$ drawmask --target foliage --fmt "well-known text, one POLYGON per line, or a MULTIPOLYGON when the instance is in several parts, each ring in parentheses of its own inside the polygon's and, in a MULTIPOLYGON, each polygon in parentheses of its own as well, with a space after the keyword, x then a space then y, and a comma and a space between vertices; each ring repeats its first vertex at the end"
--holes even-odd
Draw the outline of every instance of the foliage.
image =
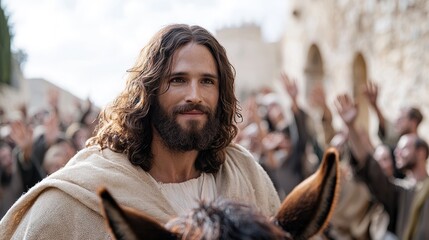
POLYGON ((2 7, 0 5, 0 84, 10 84, 11 82, 11 37, 8 24, 8 20, 2 7))

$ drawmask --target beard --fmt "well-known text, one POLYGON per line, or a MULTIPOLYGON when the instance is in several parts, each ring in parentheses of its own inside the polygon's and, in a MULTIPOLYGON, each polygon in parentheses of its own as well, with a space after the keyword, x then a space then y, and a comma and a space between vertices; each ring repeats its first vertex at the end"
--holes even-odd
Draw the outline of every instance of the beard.
POLYGON ((181 152, 195 150, 199 151, 208 149, 217 135, 220 124, 219 119, 213 111, 209 108, 199 104, 186 104, 174 107, 172 113, 170 114, 160 106, 159 100, 155 100, 155 102, 151 116, 151 120, 152 124, 160 136, 165 146, 171 150, 181 152), (187 129, 184 129, 176 120, 176 115, 193 110, 197 110, 207 114, 207 122, 199 130, 199 122, 192 120, 187 122, 187 129))
POLYGON ((398 170, 402 171, 411 170, 414 168, 415 168, 416 164, 415 161, 411 161, 409 160, 407 161, 401 164, 403 165, 399 166, 398 165, 398 170))

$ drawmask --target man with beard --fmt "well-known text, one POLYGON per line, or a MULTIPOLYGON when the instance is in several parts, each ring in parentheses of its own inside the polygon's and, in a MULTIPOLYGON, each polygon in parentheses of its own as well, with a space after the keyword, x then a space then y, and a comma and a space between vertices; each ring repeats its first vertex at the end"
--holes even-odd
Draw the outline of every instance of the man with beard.
POLYGON ((110 191, 119 204, 140 210, 162 223, 197 206, 200 199, 211 200, 221 197, 243 202, 255 206, 259 211, 268 216, 274 215, 280 204, 278 196, 268 176, 254 160, 248 151, 232 142, 237 133, 236 120, 241 117, 234 91, 234 70, 227 58, 225 50, 208 31, 198 26, 170 25, 160 30, 142 51, 134 67, 130 71, 125 88, 113 102, 101 113, 96 135, 87 141, 87 147, 75 155, 65 167, 46 178, 18 200, 0 223, 0 236, 7 239, 111 239, 105 226, 96 190, 103 186, 110 191))
POLYGON ((384 174, 379 164, 372 157, 373 153, 368 142, 368 138, 361 133, 356 129, 355 122, 358 113, 356 105, 348 95, 339 95, 336 104, 339 113, 344 122, 347 126, 349 131, 349 143, 357 176, 362 178, 376 198, 383 204, 390 217, 390 221, 395 222, 395 234, 401 239, 429 239, 429 228, 427 227, 429 222, 429 179, 427 169, 427 160, 429 153, 429 148, 427 143, 415 134, 406 134, 401 136, 395 149, 395 154, 399 170, 404 171, 412 183, 407 182, 407 184, 398 180, 393 182, 384 174))

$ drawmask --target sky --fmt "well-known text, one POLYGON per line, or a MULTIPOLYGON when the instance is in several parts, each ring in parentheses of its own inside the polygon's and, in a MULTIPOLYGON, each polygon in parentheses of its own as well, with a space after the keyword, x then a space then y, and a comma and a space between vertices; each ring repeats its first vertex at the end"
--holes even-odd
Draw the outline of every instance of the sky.
POLYGON ((43 78, 65 89, 83 99, 90 98, 97 106, 103 106, 112 101, 125 85, 126 70, 132 67, 140 51, 154 33, 163 26, 173 23, 183 23, 202 26, 214 34, 217 29, 225 27, 235 27, 248 23, 260 25, 264 39, 269 42, 279 40, 282 34, 284 24, 284 16, 287 11, 287 0, 148 0, 2 0, 1 3, 7 14, 13 35, 12 46, 12 51, 23 50, 27 55, 27 60, 23 66, 23 70, 25 78, 43 78))

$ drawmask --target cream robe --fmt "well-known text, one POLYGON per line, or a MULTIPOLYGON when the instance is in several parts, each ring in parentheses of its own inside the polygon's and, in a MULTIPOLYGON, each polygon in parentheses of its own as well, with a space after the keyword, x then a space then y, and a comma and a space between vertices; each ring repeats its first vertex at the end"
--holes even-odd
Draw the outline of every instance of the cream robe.
MULTIPOLYGON (((102 150, 98 147, 91 147, 81 151, 73 157, 65 167, 45 179, 39 183, 17 201, 0 222, 0 236, 4 239, 110 239, 104 220, 101 214, 100 200, 96 192, 102 186, 106 187, 120 204, 140 210, 154 217, 162 223, 177 215, 175 211, 154 183, 150 175, 139 167, 132 165, 124 154, 115 153, 108 149, 102 150)), ((264 214, 268 216, 274 215, 279 207, 280 201, 271 181, 264 170, 253 159, 250 153, 239 145, 232 144, 226 150, 226 160, 219 172, 215 174, 218 196, 243 202, 254 205, 264 214)))

